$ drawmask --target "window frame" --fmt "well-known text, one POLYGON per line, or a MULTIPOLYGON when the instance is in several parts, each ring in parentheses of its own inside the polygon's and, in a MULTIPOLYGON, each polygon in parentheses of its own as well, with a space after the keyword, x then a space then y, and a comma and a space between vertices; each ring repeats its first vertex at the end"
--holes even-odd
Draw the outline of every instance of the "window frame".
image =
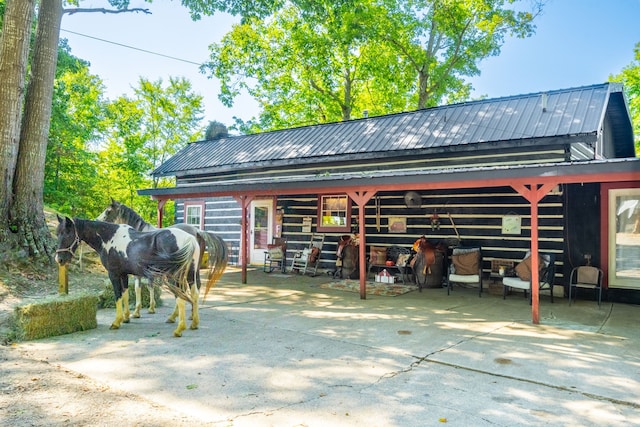
POLYGON ((204 230, 205 205, 205 201, 185 201, 183 208, 183 220, 184 224, 188 225, 192 225, 200 230, 204 230), (200 207, 200 213, 199 224, 192 224, 188 222, 188 214, 189 208, 193 207, 200 207))
MULTIPOLYGON (((333 193, 329 194, 318 194, 317 207, 317 232, 338 232, 351 233, 351 223, 352 217, 351 212, 352 202, 349 196, 344 193, 338 194, 333 193), (346 198, 346 207, 344 211, 345 215, 345 226, 323 225, 322 221, 324 212, 323 208, 324 200, 329 197, 333 197, 346 198)), ((339 212, 338 210, 333 212, 339 212)))

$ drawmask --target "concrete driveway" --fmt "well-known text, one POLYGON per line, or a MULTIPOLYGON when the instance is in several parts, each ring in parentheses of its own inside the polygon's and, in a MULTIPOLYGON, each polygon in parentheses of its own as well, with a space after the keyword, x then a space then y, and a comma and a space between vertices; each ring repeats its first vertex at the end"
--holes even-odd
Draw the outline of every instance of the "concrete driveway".
POLYGON ((531 306, 520 294, 503 298, 485 293, 481 299, 474 290, 456 288, 449 297, 444 289, 429 289, 397 296, 370 296, 361 301, 359 294, 319 288, 330 278, 272 274, 249 271, 249 285, 241 285, 239 272, 228 271, 201 308, 201 329, 185 331, 182 338, 172 338, 173 326, 163 322, 173 307, 171 297, 155 316, 147 313, 116 331, 108 330, 115 314, 113 310, 99 310, 96 330, 19 344, 20 350, 108 384, 111 388, 140 395, 156 403, 200 419, 208 426, 433 426, 439 425, 480 426, 552 425, 557 426, 617 426, 640 425, 640 306, 580 301, 569 307, 567 301, 557 297, 553 305, 543 295, 540 305, 540 326, 531 324, 531 306))

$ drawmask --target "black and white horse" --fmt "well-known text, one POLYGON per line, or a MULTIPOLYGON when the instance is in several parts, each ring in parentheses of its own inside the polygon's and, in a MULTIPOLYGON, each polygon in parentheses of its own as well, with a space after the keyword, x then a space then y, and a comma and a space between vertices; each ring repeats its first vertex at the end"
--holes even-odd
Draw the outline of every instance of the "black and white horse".
MULTIPOLYGON (((223 239, 214 233, 200 230, 193 226, 185 224, 176 224, 169 227, 182 230, 196 237, 199 242, 201 261, 206 252, 208 259, 209 272, 206 285, 205 297, 209 290, 221 277, 228 263, 228 249, 223 239)), ((119 224, 126 224, 140 231, 154 231, 159 230, 147 222, 136 212, 131 208, 117 201, 112 198, 111 204, 98 216, 96 220, 119 224)), ((136 299, 133 317, 140 317, 141 300, 140 277, 134 276, 135 295, 136 299)), ((156 304, 151 282, 149 282, 150 292, 150 298, 149 313, 154 313, 156 304)), ((175 309, 166 322, 174 322, 178 312, 175 309)))
POLYGON ((97 221, 84 220, 58 216, 56 261, 61 265, 69 263, 81 241, 86 243, 97 252, 103 265, 107 271, 113 287, 116 303, 116 317, 110 329, 118 329, 123 321, 127 320, 123 308, 123 299, 128 312, 128 274, 150 278, 161 278, 164 286, 176 295, 179 321, 173 333, 176 337, 181 336, 186 327, 185 301, 190 301, 194 307, 191 329, 197 329, 199 322, 197 306, 199 294, 197 285, 200 251, 198 243, 195 237, 179 229, 163 229, 152 232, 140 232, 129 226, 97 221))

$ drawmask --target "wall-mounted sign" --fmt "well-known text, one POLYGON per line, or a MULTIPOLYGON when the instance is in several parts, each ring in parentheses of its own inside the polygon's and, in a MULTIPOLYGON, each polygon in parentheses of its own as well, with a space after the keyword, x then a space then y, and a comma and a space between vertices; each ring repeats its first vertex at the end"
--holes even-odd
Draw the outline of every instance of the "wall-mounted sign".
POLYGON ((311 233, 312 219, 311 217, 306 217, 304 218, 303 219, 302 228, 302 232, 307 233, 311 233))
POLYGON ((517 215, 507 215, 502 217, 502 234, 521 234, 521 217, 517 215))
POLYGON ((407 233, 406 217, 390 217, 389 220, 388 224, 388 228, 390 232, 401 233, 407 233))

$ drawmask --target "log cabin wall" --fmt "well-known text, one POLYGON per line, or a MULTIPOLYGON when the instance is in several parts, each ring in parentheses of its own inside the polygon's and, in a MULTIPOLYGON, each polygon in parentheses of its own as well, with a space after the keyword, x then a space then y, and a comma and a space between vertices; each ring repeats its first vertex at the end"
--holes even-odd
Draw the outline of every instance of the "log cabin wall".
MULTIPOLYGON (((204 198, 205 204, 205 215, 204 220, 205 230, 219 235, 227 244, 229 251, 229 264, 236 266, 239 262, 241 227, 241 208, 237 202, 231 197, 204 198)), ((184 222, 184 200, 178 198, 175 203, 175 222, 180 223, 184 222)))
MULTIPOLYGON (((521 261, 530 245, 530 204, 510 187, 432 191, 420 191, 422 198, 422 206, 418 208, 405 207, 403 192, 378 192, 380 211, 378 216, 375 197, 366 205, 366 246, 400 246, 411 247, 415 240, 424 235, 433 242, 444 242, 447 238, 456 238, 456 233, 448 214, 450 214, 460 235, 462 246, 481 246, 483 250, 484 272, 489 273, 492 260, 497 258, 521 261), (522 223, 521 235, 502 235, 502 218, 506 215, 520 215, 522 223), (389 219, 395 217, 406 218, 407 231, 403 233, 389 231, 389 219), (441 221, 438 228, 432 228, 431 219, 435 212, 441 221)), ((563 284, 564 246, 564 215, 562 187, 558 187, 539 202, 539 217, 540 251, 555 253, 556 257, 556 284, 563 284)), ((288 239, 288 255, 307 246, 311 235, 302 231, 303 220, 308 217, 312 222, 312 233, 317 228, 317 196, 278 197, 278 206, 284 209, 283 235, 288 239)), ((321 258, 321 269, 335 270, 337 242, 343 233, 325 233, 326 237, 321 258)), ((357 217, 359 208, 355 205, 352 209, 352 219, 357 217)))

